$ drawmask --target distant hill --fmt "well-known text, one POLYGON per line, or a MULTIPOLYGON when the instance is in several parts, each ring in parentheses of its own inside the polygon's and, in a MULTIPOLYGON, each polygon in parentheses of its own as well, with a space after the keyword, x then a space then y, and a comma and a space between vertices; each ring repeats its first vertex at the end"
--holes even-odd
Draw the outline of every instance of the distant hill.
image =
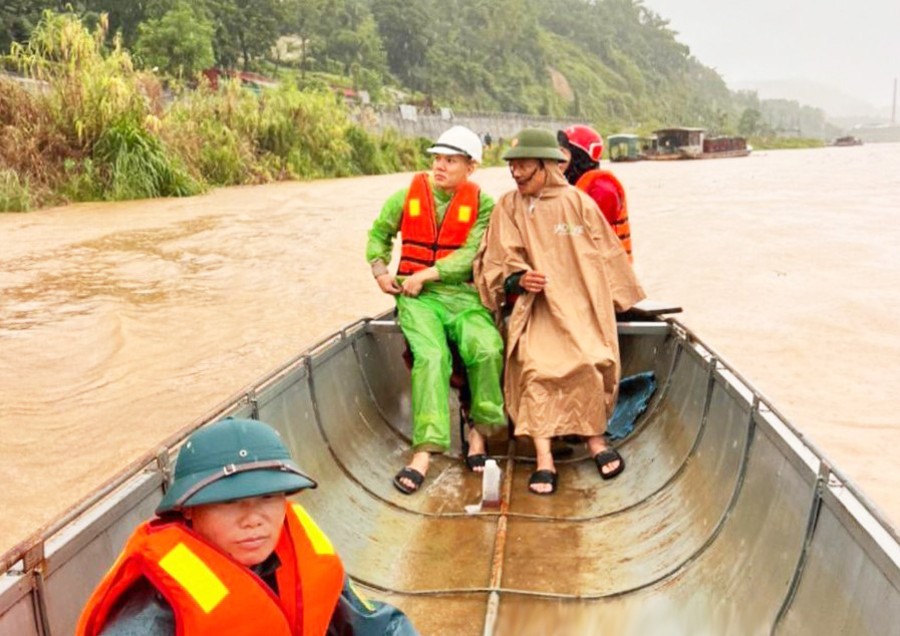
POLYGON ((796 100, 802 104, 822 109, 830 116, 835 118, 860 117, 870 118, 882 115, 876 107, 862 99, 856 97, 831 86, 807 80, 761 80, 737 83, 733 88, 757 91, 759 99, 783 99, 796 100))

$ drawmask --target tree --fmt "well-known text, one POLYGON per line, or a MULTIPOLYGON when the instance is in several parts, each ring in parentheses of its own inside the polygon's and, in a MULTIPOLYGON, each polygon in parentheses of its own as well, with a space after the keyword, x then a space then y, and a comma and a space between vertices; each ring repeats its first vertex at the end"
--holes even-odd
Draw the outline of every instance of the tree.
POLYGON ((322 51, 325 57, 341 64, 344 74, 350 75, 353 67, 363 67, 379 74, 387 71, 387 60, 376 22, 367 7, 359 0, 332 0, 329 13, 335 20, 330 26, 330 34, 321 33, 323 44, 322 51))
POLYGON ((168 9, 171 2, 168 2, 155 13, 153 11, 155 5, 159 4, 161 0, 130 0, 126 2, 119 0, 80 0, 83 7, 82 16, 88 24, 95 22, 98 16, 102 14, 107 14, 110 33, 121 35, 124 45, 129 48, 133 46, 138 35, 139 25, 148 17, 159 17, 168 9))
POLYGON ((305 77, 307 72, 310 68, 310 62, 314 57, 316 49, 321 45, 320 28, 331 2, 330 0, 288 0, 285 4, 285 25, 284 34, 289 34, 299 39, 299 56, 298 65, 301 72, 301 77, 305 77))
POLYGON ((244 70, 249 70, 268 55, 280 35, 280 27, 284 21, 284 6, 280 0, 254 0, 250 2, 235 0, 200 0, 215 28, 214 48, 216 61, 220 66, 229 67, 241 65, 244 70))
POLYGON ((27 40, 32 30, 40 21, 41 13, 47 6, 47 2, 36 0, 5 0, 0 8, 0 54, 7 52, 13 42, 23 43, 27 40))
POLYGON ((165 75, 177 78, 191 78, 204 69, 212 65, 214 58, 212 42, 214 34, 214 27, 208 20, 198 15, 186 1, 180 0, 176 6, 165 13, 161 18, 148 20, 139 25, 137 41, 134 48, 138 59, 145 68, 156 68, 165 75))
POLYGON ((748 137, 759 134, 762 120, 762 114, 757 109, 747 108, 742 113, 738 126, 738 130, 741 135, 748 137))
POLYGON ((434 16, 445 13, 432 10, 430 0, 412 3, 407 0, 372 0, 372 12, 382 39, 390 70, 405 86, 419 90, 423 89, 427 74, 425 70, 427 53, 435 38, 434 16))

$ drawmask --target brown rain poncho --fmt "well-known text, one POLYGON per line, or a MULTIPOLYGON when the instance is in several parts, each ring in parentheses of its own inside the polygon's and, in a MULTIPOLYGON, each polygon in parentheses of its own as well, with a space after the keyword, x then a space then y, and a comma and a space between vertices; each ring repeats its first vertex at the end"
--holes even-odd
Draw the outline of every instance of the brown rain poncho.
POLYGON ((527 197, 514 190, 499 198, 475 264, 475 281, 484 304, 497 314, 504 299, 504 281, 512 274, 531 269, 548 275, 545 291, 537 294, 525 293, 520 296, 511 315, 507 333, 504 391, 507 408, 515 426, 515 434, 543 438, 568 434, 590 436, 603 433, 614 406, 620 377, 620 367, 615 312, 624 310, 645 297, 620 242, 590 197, 566 183, 555 161, 544 161, 548 180, 539 197, 527 197))

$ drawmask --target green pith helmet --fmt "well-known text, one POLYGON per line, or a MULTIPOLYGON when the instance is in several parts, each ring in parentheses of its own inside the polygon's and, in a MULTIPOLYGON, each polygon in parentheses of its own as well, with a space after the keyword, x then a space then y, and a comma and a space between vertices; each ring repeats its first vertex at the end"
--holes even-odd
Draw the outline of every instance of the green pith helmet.
POLYGON ((317 483, 300 471, 278 433, 267 424, 254 420, 228 418, 202 428, 191 434, 180 450, 177 458, 173 482, 156 510, 157 515, 200 504, 217 503, 279 493, 290 494, 306 488, 315 488, 317 483))
POLYGON ((511 146, 501 157, 506 160, 531 158, 536 159, 547 159, 561 161, 565 161, 566 157, 560 151, 556 135, 551 131, 538 128, 527 128, 520 131, 511 141, 511 146))

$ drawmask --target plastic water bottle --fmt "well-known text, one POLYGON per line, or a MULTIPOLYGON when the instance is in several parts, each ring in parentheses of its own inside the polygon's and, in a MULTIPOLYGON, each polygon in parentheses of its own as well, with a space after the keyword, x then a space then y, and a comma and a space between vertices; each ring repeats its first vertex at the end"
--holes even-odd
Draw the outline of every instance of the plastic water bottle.
POLYGON ((500 507, 500 492, 501 470, 495 459, 487 459, 485 463, 482 479, 482 508, 500 507))

